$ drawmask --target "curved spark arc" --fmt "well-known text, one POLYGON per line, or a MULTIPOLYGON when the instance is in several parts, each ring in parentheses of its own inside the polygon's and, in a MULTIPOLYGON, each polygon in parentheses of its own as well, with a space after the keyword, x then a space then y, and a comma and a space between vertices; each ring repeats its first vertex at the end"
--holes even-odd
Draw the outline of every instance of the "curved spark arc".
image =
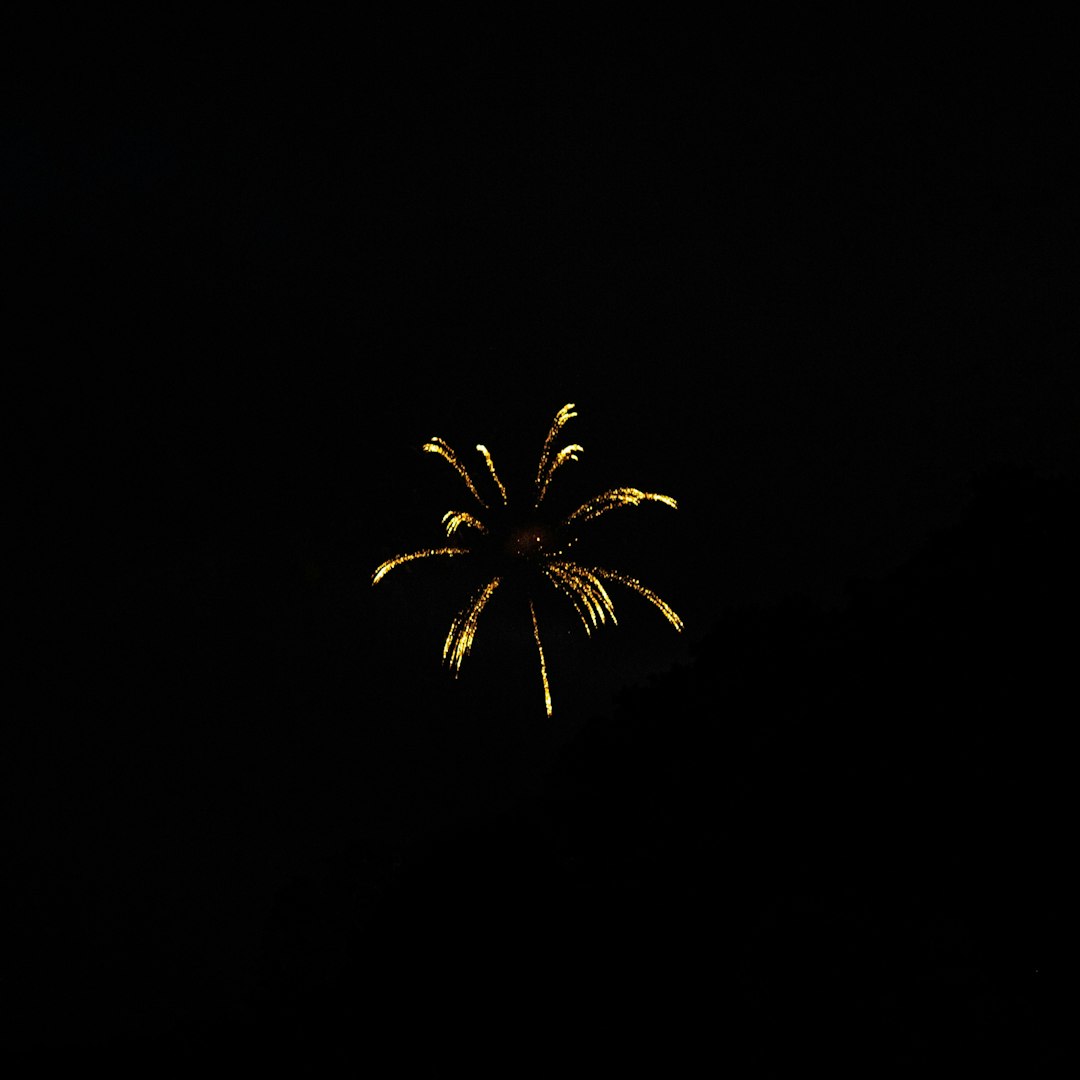
POLYGON ((501 582, 500 578, 496 577, 471 597, 469 602, 458 614, 453 621, 444 646, 443 658, 456 676, 460 669, 463 660, 471 650, 480 614, 501 582))
POLYGON ((602 625, 610 615, 613 624, 617 624, 613 605, 609 595, 595 574, 579 564, 568 561, 550 562, 546 568, 553 575, 563 581, 569 590, 579 597, 588 611, 594 627, 602 625))
POLYGON ((488 505, 480 495, 467 470, 458 459, 452 447, 439 437, 434 437, 422 446, 422 451, 436 454, 442 457, 457 471, 472 494, 483 508, 488 509, 488 505))
POLYGON ((471 527, 484 535, 488 535, 488 529, 482 521, 470 513, 462 511, 449 511, 441 518, 448 537, 452 536, 457 529, 463 526, 471 527))
POLYGON ((504 486, 498 476, 490 453, 484 444, 477 444, 476 448, 483 456, 490 474, 499 491, 504 507, 508 504, 507 494, 504 486))
POLYGON ((622 487, 608 490, 588 500, 569 515, 563 522, 564 526, 579 520, 582 524, 596 519, 612 510, 628 506, 636 506, 646 501, 658 502, 677 510, 677 501, 669 496, 647 492, 632 487, 622 487))
POLYGON ((682 620, 672 608, 657 594, 645 586, 635 578, 608 569, 597 567, 592 567, 588 570, 595 576, 615 581, 636 592, 658 608, 671 625, 678 631, 682 631, 684 627, 682 620))
POLYGON ((566 459, 565 455, 573 458, 573 450, 581 450, 581 447, 568 447, 562 451, 554 464, 550 463, 551 449, 562 427, 571 419, 577 416, 574 404, 568 403, 562 407, 556 415, 545 439, 539 461, 536 480, 537 494, 535 506, 539 506, 544 496, 547 486, 556 467, 566 459))
POLYGON ((416 560, 440 555, 449 556, 463 555, 472 553, 471 549, 465 548, 458 548, 446 547, 419 550, 415 552, 394 556, 379 565, 373 575, 372 585, 377 584, 385 575, 398 566, 416 560))
POLYGON ((542 566, 542 571, 557 590, 565 596, 575 609, 581 620, 587 635, 591 637, 592 629, 592 624, 589 617, 590 612, 584 603, 578 591, 568 584, 564 577, 559 576, 550 566, 542 566))
POLYGON ((577 454, 583 451, 583 447, 578 444, 571 444, 561 450, 549 464, 545 470, 536 505, 539 506, 545 495, 552 478, 557 470, 568 460, 579 461, 577 454))

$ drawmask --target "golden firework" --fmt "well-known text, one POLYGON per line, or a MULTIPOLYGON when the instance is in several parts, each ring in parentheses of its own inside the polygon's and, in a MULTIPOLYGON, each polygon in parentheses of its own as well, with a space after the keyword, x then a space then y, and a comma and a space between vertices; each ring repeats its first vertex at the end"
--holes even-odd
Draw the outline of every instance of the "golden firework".
MULTIPOLYGON (((522 523, 505 522, 483 497, 453 449, 442 438, 433 438, 422 446, 423 451, 441 456, 455 469, 482 510, 500 519, 496 524, 463 510, 449 510, 441 519, 448 538, 461 529, 472 535, 474 546, 429 548, 388 558, 374 571, 372 585, 377 584, 389 571, 408 562, 434 557, 479 554, 483 542, 490 552, 492 542, 504 566, 529 564, 571 602, 589 634, 609 618, 616 624, 614 606, 603 582, 616 582, 652 603, 678 632, 684 627, 680 618, 664 600, 633 577, 601 567, 583 565, 565 556, 568 548, 576 541, 574 530, 616 509, 654 502, 677 508, 674 498, 629 487, 614 488, 592 497, 551 528, 534 520, 556 471, 568 461, 576 461, 583 447, 573 443, 555 452, 554 447, 563 426, 577 414, 569 403, 557 412, 543 445, 536 473, 533 514, 522 523)), ((472 647, 480 615, 504 579, 502 573, 492 574, 453 619, 443 650, 443 658, 455 676, 472 647)), ((535 608, 530 597, 529 604, 533 633, 539 657, 547 716, 553 713, 546 665, 535 608)), ((484 459, 489 476, 497 490, 501 509, 508 507, 508 497, 487 448, 481 444, 476 448, 484 459)))

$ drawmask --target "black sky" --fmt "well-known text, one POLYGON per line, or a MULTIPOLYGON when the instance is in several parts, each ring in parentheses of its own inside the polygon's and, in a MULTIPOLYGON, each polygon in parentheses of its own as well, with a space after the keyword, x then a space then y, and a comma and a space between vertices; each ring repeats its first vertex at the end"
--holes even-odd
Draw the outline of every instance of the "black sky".
MULTIPOLYGON (((747 799, 781 798, 763 761, 790 771, 799 745, 819 771, 784 791, 820 792, 834 764, 865 796, 886 743, 855 738, 853 690, 832 733, 807 742, 805 724, 822 731, 845 675, 825 676, 828 649, 869 665, 859 587, 895 616, 945 601, 912 567, 1045 557, 1014 515, 1059 540, 1076 477, 1076 119, 1060 69, 1027 48, 843 51, 810 37, 764 48, 741 37, 640 46, 628 54, 474 41, 468 49, 323 30, 255 35, 243 47, 162 33, 132 51, 85 43, 26 73, 5 111, 2 185, 15 366, 29 387, 16 463, 27 497, 25 575, 35 601, 24 632, 39 693, 19 729, 29 909, 42 954, 27 994, 26 1017, 54 1043, 179 1039, 245 1014, 254 1032, 285 1008, 279 967, 312 982, 296 1011, 332 1042, 341 974, 373 940, 411 941, 403 910, 442 930, 404 948, 421 972, 462 932, 454 904, 423 897, 522 879, 532 894, 585 865, 599 922, 639 831, 654 883, 729 834, 732 809, 698 765, 678 814, 641 810, 680 785, 648 776, 648 760, 713 761, 732 784, 731 754, 748 760, 747 799), (469 579, 456 568, 405 567, 372 592, 370 573, 389 554, 438 542, 440 516, 466 501, 453 473, 418 447, 436 433, 467 454, 483 441, 507 476, 528 474, 554 411, 571 400, 581 414, 565 431, 586 453, 560 475, 568 499, 625 484, 676 495, 681 507, 631 510, 597 544, 668 598, 688 623, 682 639, 636 598, 616 596, 621 627, 587 641, 556 614, 548 630, 556 719, 544 721, 527 614, 491 605, 458 685, 438 667, 442 639, 469 579), (580 836, 552 849, 560 812, 567 802, 585 811, 580 836), (733 720, 723 736, 701 733, 724 694, 733 720), (792 671, 821 693, 793 706, 792 671), (986 556, 993 530, 1012 538, 986 556)), ((739 949, 738 919, 768 923, 788 878, 763 868, 749 838, 776 825, 765 813, 730 856, 765 882, 714 916, 701 869, 690 925, 716 927, 739 949)), ((809 905, 838 927, 848 879, 839 845, 819 864, 809 905)), ((770 958, 784 972, 821 961, 806 927, 770 958)), ((914 650, 912 681, 928 691, 947 645, 914 650)), ((958 750, 961 706, 922 733, 958 750)), ((1005 753, 991 737, 976 788, 985 797, 1005 753)), ((932 767, 912 749, 889 775, 899 786, 932 767)), ((1050 594, 1038 590, 1025 611, 1049 641, 1050 594)), ((1027 978, 1053 951, 1050 933, 1015 962, 1027 978)), ((922 942, 942 910, 911 901, 922 942)), ((950 809, 966 781, 951 775, 934 789, 950 809)), ((780 855, 801 866, 811 841, 796 834, 780 855)), ((886 932, 879 974, 909 939, 886 932)), ((658 971, 659 931, 637 935, 658 971)), ((522 904, 532 921, 559 895, 522 904)), ((910 632, 934 640, 930 615, 910 632)), ((934 1039, 913 1021, 912 1047, 934 1039)))

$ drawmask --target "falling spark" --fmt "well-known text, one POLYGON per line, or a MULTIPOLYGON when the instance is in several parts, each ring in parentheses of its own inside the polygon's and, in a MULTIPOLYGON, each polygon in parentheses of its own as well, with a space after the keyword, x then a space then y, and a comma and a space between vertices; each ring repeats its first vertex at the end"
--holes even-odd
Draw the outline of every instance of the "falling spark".
POLYGON ((566 518, 566 524, 579 520, 583 523, 597 518, 611 510, 626 506, 635 506, 645 501, 653 501, 662 503, 676 509, 678 504, 672 497, 645 492, 634 488, 618 488, 603 493, 589 500, 566 518))
MULTIPOLYGON (((554 465, 550 461, 551 448, 561 429, 570 419, 579 415, 572 410, 576 407, 572 404, 567 404, 557 413, 543 445, 537 472, 537 495, 535 506, 539 506, 555 468, 560 463, 558 459, 554 465)), ((576 447, 567 447, 563 454, 570 454, 576 447)), ((575 449, 581 450, 580 446, 575 449)))
POLYGON ((423 445, 422 451, 440 455, 459 473, 469 490, 481 505, 487 510, 487 505, 478 492, 466 468, 461 464, 452 448, 440 438, 436 437, 423 445))
POLYGON ((443 517, 442 522, 449 538, 460 526, 467 526, 475 529, 486 536, 488 530, 484 523, 473 515, 462 511, 449 511, 443 517))
POLYGON ((479 617, 483 609, 500 583, 500 578, 496 577, 472 597, 468 605, 455 617, 444 646, 443 657, 456 675, 464 658, 471 650, 479 617))
POLYGON ((453 556, 471 553, 470 549, 462 548, 441 548, 437 549, 426 549, 412 553, 395 556, 382 563, 374 572, 372 584, 376 584, 391 570, 402 564, 412 561, 439 555, 453 556))
POLYGON ((482 444, 477 444, 476 448, 483 456, 490 474, 500 493, 503 505, 507 505, 507 494, 504 486, 498 476, 491 456, 487 448, 482 444))
MULTIPOLYGON (((403 564, 437 556, 479 555, 484 550, 496 550, 507 567, 531 566, 573 605, 589 635, 609 619, 617 626, 613 603, 603 581, 614 582, 634 592, 653 604, 677 632, 683 629, 683 621, 665 601, 635 578, 603 567, 585 566, 564 556, 576 539, 574 530, 616 509, 654 502, 676 509, 678 504, 670 496, 647 492, 631 487, 618 487, 591 498, 552 527, 528 519, 498 532, 492 522, 463 510, 448 511, 441 520, 448 538, 461 529, 476 537, 473 547, 430 548, 389 558, 375 570, 371 584, 376 584, 390 571, 403 564), (492 548, 494 531, 502 538, 502 545, 492 548)), ((443 658, 455 677, 472 648, 480 616, 503 580, 496 574, 477 590, 453 619, 443 650, 443 658)), ((557 412, 542 447, 536 475, 533 511, 538 511, 556 471, 569 461, 576 461, 583 448, 575 442, 555 452, 554 447, 563 426, 577 414, 569 403, 557 412)), ((483 511, 491 510, 451 446, 437 436, 423 445, 422 450, 443 457, 458 474, 483 511)), ((528 602, 541 671, 547 716, 552 715, 550 686, 535 608, 531 596, 528 602)), ((481 455, 504 508, 508 506, 508 495, 496 471, 491 454, 482 443, 475 448, 481 455)))
POLYGON ((531 599, 529 603, 535 641, 539 655, 541 676, 544 692, 546 712, 549 719, 552 715, 552 702, 545 661, 535 609, 531 599))
POLYGON ((677 631, 681 631, 684 625, 681 619, 667 603, 654 592, 643 585, 637 579, 606 569, 595 567, 591 571, 593 575, 615 581, 638 593, 657 607, 668 621, 677 631))

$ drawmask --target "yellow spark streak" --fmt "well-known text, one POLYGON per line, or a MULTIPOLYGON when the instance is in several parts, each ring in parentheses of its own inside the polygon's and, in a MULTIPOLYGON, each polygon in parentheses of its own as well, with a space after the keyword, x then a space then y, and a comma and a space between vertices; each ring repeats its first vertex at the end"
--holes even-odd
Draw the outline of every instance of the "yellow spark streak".
POLYGON ((486 535, 488 530, 484 523, 474 516, 464 511, 449 511, 443 516, 442 521, 449 538, 460 526, 467 526, 473 528, 486 535))
POLYGON ((544 689, 546 712, 549 719, 552 715, 552 702, 546 668, 545 660, 536 616, 533 603, 530 599, 529 604, 535 639, 539 655, 542 681, 544 689))
POLYGON ((549 465, 545 473, 540 489, 537 505, 542 501, 552 478, 559 467, 569 460, 578 461, 577 452, 584 452, 582 446, 578 444, 571 444, 560 451, 549 465))
POLYGON ((452 448, 441 438, 435 437, 430 441, 424 444, 422 448, 423 451, 440 455, 457 471, 470 491, 480 504, 486 509, 487 505, 477 490, 468 472, 460 462, 452 448))
POLYGON ((601 582, 591 570, 569 561, 551 561, 543 568, 548 577, 562 582, 568 591, 581 600, 588 612, 594 627, 604 623, 609 614, 613 623, 618 625, 611 599, 601 582))
POLYGON ((591 634, 591 628, 599 625, 603 614, 602 608, 598 611, 588 593, 578 577, 572 574, 566 566, 549 564, 542 567, 544 574, 570 598, 585 624, 587 632, 591 634), (587 613, 588 622, 585 617, 587 613))
POLYGON ((592 567, 588 571, 597 576, 615 581, 633 590, 654 604, 677 631, 681 631, 684 625, 682 621, 672 608, 655 593, 650 590, 636 579, 604 568, 592 567))
POLYGON ((543 497, 543 491, 546 486, 546 479, 550 478, 548 464, 552 446, 560 430, 569 420, 579 415, 573 411, 575 407, 571 402, 562 407, 556 415, 543 445, 538 467, 536 483, 538 494, 536 504, 538 506, 543 497))
POLYGON ((659 502, 677 510, 677 503, 674 498, 660 494, 645 492, 635 488, 625 487, 608 490, 590 499, 566 518, 562 524, 566 525, 578 519, 583 523, 593 520, 612 510, 626 506, 636 506, 645 501, 659 502))
POLYGON ((581 619, 587 635, 591 636, 592 627, 586 613, 586 609, 581 602, 578 593, 559 577, 547 566, 542 566, 541 570, 558 590, 565 595, 577 612, 581 619))
POLYGON ((452 556, 472 553, 469 549, 446 547, 448 548, 426 549, 412 553, 397 555, 383 562, 373 574, 372 585, 376 584, 391 570, 402 564, 415 560, 440 555, 452 556))
POLYGON ((469 602, 454 619, 444 646, 443 657, 456 676, 460 670, 463 659, 470 653, 475 634, 479 617, 484 607, 500 584, 500 578, 496 577, 472 597, 469 602))
POLYGON ((478 444, 476 448, 483 456, 491 476, 499 490, 502 499, 503 505, 507 505, 507 494, 505 489, 496 472, 492 458, 485 445, 478 444))

